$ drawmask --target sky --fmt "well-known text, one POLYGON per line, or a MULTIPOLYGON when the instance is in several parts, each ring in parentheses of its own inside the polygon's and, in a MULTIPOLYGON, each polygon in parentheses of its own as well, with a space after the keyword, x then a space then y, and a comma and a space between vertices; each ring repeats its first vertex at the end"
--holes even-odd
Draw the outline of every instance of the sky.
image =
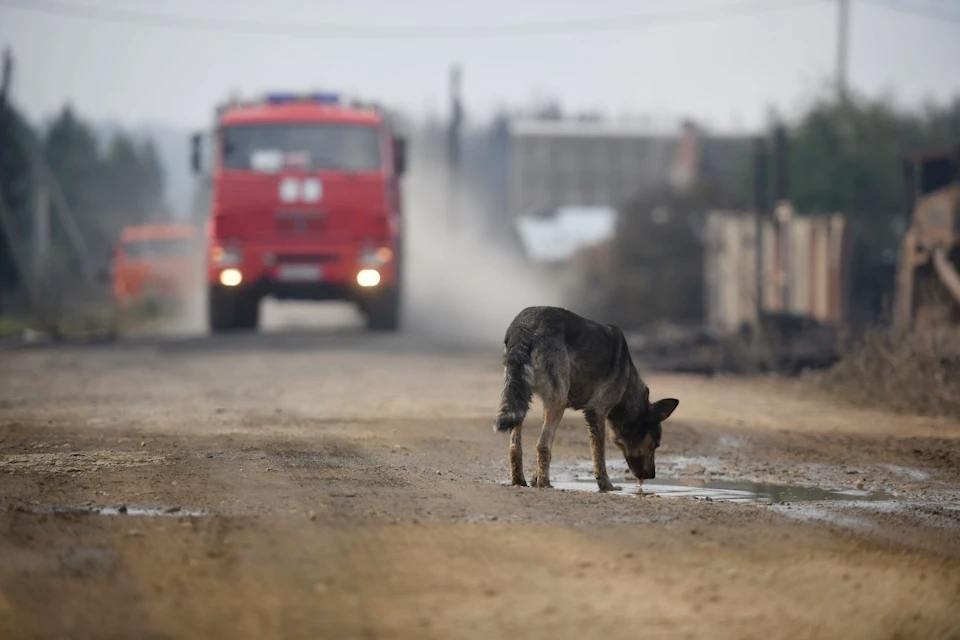
MULTIPOLYGON (((364 96, 419 116, 446 114, 448 70, 453 63, 463 67, 463 96, 469 118, 481 122, 500 108, 517 108, 557 98, 567 111, 598 111, 614 117, 692 118, 717 130, 744 131, 764 125, 774 112, 790 118, 829 89, 836 65, 838 0, 675 0, 671 2, 613 0, 534 2, 487 0, 483 2, 346 2, 178 0, 0 0, 0 47, 9 47, 15 58, 13 101, 35 122, 49 118, 69 101, 84 117, 132 126, 155 124, 199 128, 210 125, 214 106, 232 94, 251 98, 266 91, 328 89, 364 96)), ((907 108, 960 95, 960 0, 851 0, 848 78, 852 90, 871 96, 886 95, 907 108)))

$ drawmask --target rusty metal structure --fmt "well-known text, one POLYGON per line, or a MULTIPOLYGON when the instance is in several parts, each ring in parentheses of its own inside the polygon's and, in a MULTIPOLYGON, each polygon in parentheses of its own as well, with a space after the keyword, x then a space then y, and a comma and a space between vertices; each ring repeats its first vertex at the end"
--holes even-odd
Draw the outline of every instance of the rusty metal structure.
POLYGON ((894 324, 901 328, 922 328, 931 324, 960 321, 960 145, 952 148, 926 151, 909 155, 904 158, 904 172, 910 221, 901 246, 898 266, 894 312, 894 324))
POLYGON ((759 261, 757 256, 756 227, 753 215, 748 212, 713 211, 708 213, 704 231, 704 296, 705 322, 708 329, 717 334, 729 334, 746 325, 755 327, 761 319, 757 316, 789 316, 808 319, 824 325, 840 326, 847 315, 846 303, 849 292, 849 226, 844 215, 796 215, 789 203, 782 202, 777 205, 774 218, 763 220, 759 261), (759 304, 756 300, 758 290, 763 293, 759 304), (758 266, 761 277, 758 288, 758 266))

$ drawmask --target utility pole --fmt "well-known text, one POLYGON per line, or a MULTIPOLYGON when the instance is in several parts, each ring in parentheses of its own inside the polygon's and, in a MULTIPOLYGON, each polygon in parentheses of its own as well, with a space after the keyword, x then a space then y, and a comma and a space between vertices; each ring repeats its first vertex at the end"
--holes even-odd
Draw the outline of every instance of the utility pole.
POLYGON ((55 207, 61 226, 77 257, 80 261, 81 276, 88 282, 92 281, 94 274, 93 270, 94 262, 88 247, 78 224, 76 214, 68 202, 57 178, 43 158, 42 152, 38 148, 36 152, 41 160, 44 179, 55 207))
POLYGON ((447 140, 448 196, 447 225, 451 229, 455 229, 460 222, 459 217, 459 192, 461 149, 461 131, 463 115, 461 96, 462 73, 459 65, 454 65, 450 70, 449 82, 450 102, 450 117, 447 140))
POLYGON ((789 278, 784 278, 781 274, 789 274, 790 236, 790 229, 792 210, 788 195, 789 184, 788 167, 788 141, 785 127, 781 124, 775 127, 773 137, 773 161, 774 177, 773 181, 774 215, 777 230, 776 251, 780 265, 777 276, 778 289, 780 298, 780 309, 785 312, 789 307, 789 290, 790 282, 789 278))
POLYGON ((0 79, 0 110, 5 109, 9 93, 9 89, 12 82, 13 66, 13 61, 9 48, 5 48, 3 53, 2 68, 0 79))
POLYGON ((763 270, 763 240, 764 222, 767 216, 768 205, 767 200, 768 185, 767 170, 769 160, 766 142, 763 137, 758 136, 754 141, 754 222, 755 244, 755 265, 756 283, 755 300, 757 329, 760 329, 763 310, 764 277, 763 270))
POLYGON ((850 0, 838 0, 838 23, 837 40, 836 63, 836 83, 838 95, 838 99, 841 104, 845 104, 848 96, 847 81, 848 48, 849 34, 850 0))
POLYGON ((34 168, 33 191, 34 207, 32 264, 34 276, 38 279, 42 279, 48 260, 50 244, 50 196, 48 184, 45 178, 43 169, 39 164, 38 160, 34 160, 37 164, 34 168))
POLYGON ((774 147, 773 151, 774 157, 774 179, 773 183, 774 191, 774 198, 775 202, 787 201, 789 197, 789 145, 786 128, 783 124, 777 124, 774 129, 774 147))

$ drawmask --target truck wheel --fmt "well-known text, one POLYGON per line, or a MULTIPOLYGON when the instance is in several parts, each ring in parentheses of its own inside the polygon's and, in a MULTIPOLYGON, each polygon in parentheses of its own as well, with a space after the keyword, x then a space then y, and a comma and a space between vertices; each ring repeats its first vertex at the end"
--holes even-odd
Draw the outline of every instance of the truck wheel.
POLYGON ((209 323, 211 331, 216 332, 228 331, 235 329, 253 329, 257 327, 259 316, 259 297, 249 292, 225 290, 221 288, 211 288, 209 292, 208 311, 209 323))
POLYGON ((364 307, 368 329, 376 331, 396 331, 399 327, 400 297, 398 289, 392 288, 380 292, 369 300, 364 307))
POLYGON ((259 322, 259 313, 260 299, 256 294, 247 292, 240 295, 238 302, 237 319, 236 325, 238 328, 256 330, 259 322))
POLYGON ((228 295, 219 288, 210 288, 208 298, 208 315, 209 327, 212 332, 219 332, 232 329, 234 326, 234 296, 228 295))

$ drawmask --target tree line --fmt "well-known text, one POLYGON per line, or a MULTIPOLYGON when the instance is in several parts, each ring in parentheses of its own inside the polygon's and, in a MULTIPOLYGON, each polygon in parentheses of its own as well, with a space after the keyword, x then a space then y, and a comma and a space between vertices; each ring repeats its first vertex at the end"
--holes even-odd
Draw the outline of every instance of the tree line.
POLYGON ((164 199, 164 172, 156 149, 150 139, 140 139, 124 131, 117 131, 105 141, 99 139, 95 129, 67 104, 47 127, 32 126, 10 102, 0 103, 0 195, 8 215, 8 224, 0 228, 0 297, 8 297, 20 287, 23 268, 18 268, 14 257, 20 254, 22 263, 34 264, 35 235, 44 229, 38 225, 38 207, 48 202, 49 210, 48 244, 51 253, 61 261, 73 259, 63 224, 64 216, 70 216, 76 222, 94 269, 103 269, 108 265, 119 234, 124 226, 163 219, 168 215, 164 199))

